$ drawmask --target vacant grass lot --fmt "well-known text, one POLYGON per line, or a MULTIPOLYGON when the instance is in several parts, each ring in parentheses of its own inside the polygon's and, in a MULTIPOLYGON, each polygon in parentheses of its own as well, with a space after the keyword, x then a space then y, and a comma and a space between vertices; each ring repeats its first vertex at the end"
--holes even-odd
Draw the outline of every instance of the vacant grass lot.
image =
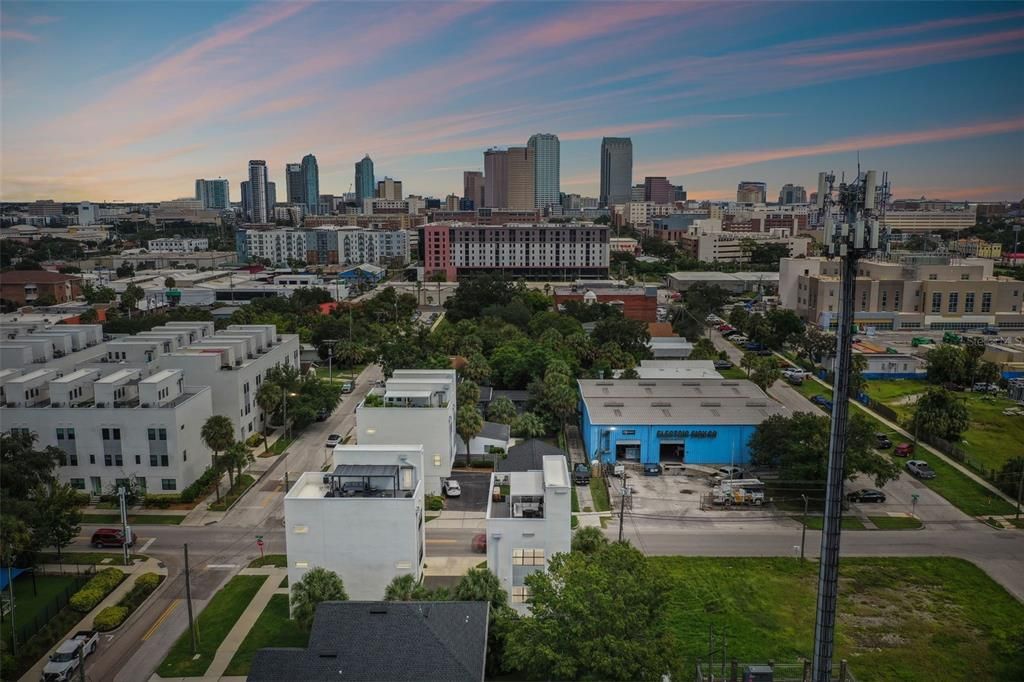
POLYGON ((161 677, 196 677, 205 674, 218 648, 268 576, 254 575, 237 575, 214 595, 197 619, 197 629, 200 636, 197 656, 193 657, 191 650, 191 640, 187 630, 177 640, 157 670, 161 677))
POLYGON ((266 647, 307 647, 308 635, 294 620, 289 619, 288 595, 273 595, 268 604, 255 623, 227 667, 225 676, 243 676, 248 675, 253 656, 257 650, 266 647))
MULTIPOLYGON (((54 600, 76 582, 73 576, 36 575, 35 580, 35 594, 33 590, 33 579, 28 573, 15 577, 13 586, 16 616, 15 624, 19 632, 22 625, 32 623, 36 618, 47 619, 56 614, 57 610, 54 600)), ((6 637, 9 642, 8 628, 10 624, 9 618, 5 618, 0 624, 0 637, 6 637)), ((5 589, 4 597, 8 594, 5 589)))
MULTIPOLYGON (((1024 620, 1024 607, 972 563, 950 558, 849 558, 841 563, 836 648, 836 659, 847 658, 858 682, 883 681, 920 682, 1024 679, 1024 660, 1013 637, 1019 641, 1024 620)), ((728 655, 743 661, 793 661, 812 654, 817 563, 778 558, 709 558, 653 557, 649 560, 671 579, 675 588, 670 600, 670 618, 688 668, 707 651, 709 622, 728 629, 728 655)))
POLYGON ((728 369, 717 370, 725 379, 737 379, 744 380, 748 378, 745 370, 735 365, 728 369))
POLYGON ((253 560, 248 564, 248 568, 271 567, 287 568, 287 556, 283 554, 267 554, 262 557, 253 560))

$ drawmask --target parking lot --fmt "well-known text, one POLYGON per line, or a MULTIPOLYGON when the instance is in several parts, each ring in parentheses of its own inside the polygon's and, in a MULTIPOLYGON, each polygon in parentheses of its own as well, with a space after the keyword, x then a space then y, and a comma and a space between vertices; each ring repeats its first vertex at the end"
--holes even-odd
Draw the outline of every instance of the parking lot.
POLYGON ((446 498, 445 509, 452 511, 475 512, 486 512, 491 471, 456 470, 452 472, 452 477, 459 482, 462 492, 460 497, 446 498))

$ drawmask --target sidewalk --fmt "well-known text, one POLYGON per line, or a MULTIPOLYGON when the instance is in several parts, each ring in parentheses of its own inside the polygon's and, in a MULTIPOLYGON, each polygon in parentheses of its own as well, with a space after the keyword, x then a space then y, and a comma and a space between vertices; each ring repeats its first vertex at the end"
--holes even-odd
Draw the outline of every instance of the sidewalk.
POLYGON ((281 593, 287 594, 288 588, 279 588, 280 583, 287 575, 287 568, 263 567, 256 569, 242 569, 239 574, 260 575, 267 575, 268 577, 219 647, 205 675, 200 680, 216 680, 220 679, 251 629, 266 607, 273 595, 281 593))

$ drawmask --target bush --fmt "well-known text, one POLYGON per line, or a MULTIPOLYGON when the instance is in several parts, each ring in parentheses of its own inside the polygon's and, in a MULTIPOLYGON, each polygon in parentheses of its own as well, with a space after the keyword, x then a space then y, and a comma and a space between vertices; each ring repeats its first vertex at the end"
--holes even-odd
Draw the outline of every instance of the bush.
POLYGON ((100 611, 93 620, 93 629, 103 632, 112 630, 120 626, 126 619, 130 613, 129 609, 121 606, 110 606, 100 611))
POLYGON ((442 510, 444 506, 444 502, 443 497, 439 496, 429 496, 426 503, 427 509, 431 511, 438 511, 442 510))
POLYGON ((179 495, 168 495, 146 494, 143 503, 144 507, 151 508, 167 509, 173 504, 180 501, 179 495))
POLYGON ((89 504, 91 500, 90 494, 85 492, 75 492, 75 505, 81 506, 89 504))
POLYGON ((255 433, 248 438, 247 438, 245 442, 248 447, 253 448, 258 446, 263 443, 263 438, 262 434, 255 433))
POLYGON ((494 464, 493 460, 473 460, 469 463, 471 468, 484 468, 488 469, 493 468, 494 464))
POLYGON ((147 572, 138 577, 135 582, 135 589, 142 588, 150 592, 160 584, 161 580, 161 576, 152 572, 147 572))
POLYGON ((186 503, 191 503, 198 497, 211 489, 214 483, 221 475, 221 471, 216 471, 211 467, 206 469, 202 475, 180 493, 180 501, 186 503))
POLYGON ((73 595, 69 601, 71 608, 81 613, 88 613, 108 595, 124 579, 124 573, 116 568, 106 568, 98 573, 80 590, 73 595))

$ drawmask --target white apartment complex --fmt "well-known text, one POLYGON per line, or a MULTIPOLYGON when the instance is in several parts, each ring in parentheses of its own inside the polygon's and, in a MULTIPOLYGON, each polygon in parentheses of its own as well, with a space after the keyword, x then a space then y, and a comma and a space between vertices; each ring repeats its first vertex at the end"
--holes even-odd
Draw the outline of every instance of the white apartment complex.
POLYGON ((266 258, 273 264, 284 264, 291 260, 306 261, 306 235, 305 231, 289 229, 269 229, 265 230, 251 229, 238 229, 236 233, 236 250, 239 262, 248 262, 266 258))
POLYGON ((976 206, 961 210, 887 210, 883 219, 884 225, 890 230, 928 232, 947 230, 960 230, 973 227, 977 221, 976 206))
POLYGON ((486 520, 487 564, 489 569, 496 574, 502 586, 509 593, 511 605, 522 614, 528 610, 529 590, 524 579, 532 573, 544 570, 555 554, 571 551, 571 483, 564 456, 543 456, 543 470, 522 472, 492 473, 490 489, 501 491, 500 499, 493 494, 488 504, 486 520))
POLYGON ((150 252, 173 253, 190 253, 198 251, 207 251, 209 248, 209 240, 206 238, 190 238, 174 237, 149 240, 146 247, 150 252))
POLYGON ((356 422, 357 442, 361 444, 421 443, 423 448, 422 478, 426 494, 440 495, 442 481, 450 476, 456 453, 455 415, 457 410, 456 399, 456 374, 454 370, 400 370, 395 371, 384 387, 375 387, 356 408, 356 422))
POLYGON ((275 264, 282 264, 292 260, 321 265, 336 264, 348 265, 365 263, 378 264, 400 263, 404 265, 410 261, 412 241, 409 231, 398 229, 377 229, 352 226, 324 226, 306 229, 239 230, 236 237, 236 250, 239 261, 245 262, 260 259, 268 259, 275 264))
POLYGON ((396 577, 410 573, 418 582, 422 576, 425 555, 424 484, 421 476, 424 452, 421 445, 360 445, 340 445, 334 450, 332 470, 325 472, 305 472, 287 493, 284 500, 289 584, 295 585, 311 568, 322 567, 341 575, 350 599, 374 601, 383 600, 386 587, 396 577))

